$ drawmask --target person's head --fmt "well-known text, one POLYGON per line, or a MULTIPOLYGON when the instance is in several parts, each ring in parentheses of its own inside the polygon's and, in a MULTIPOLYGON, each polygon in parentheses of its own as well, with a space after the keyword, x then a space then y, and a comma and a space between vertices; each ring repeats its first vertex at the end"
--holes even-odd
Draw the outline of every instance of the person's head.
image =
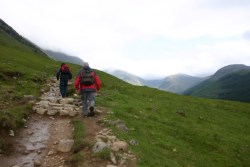
POLYGON ((89 67, 89 66, 88 62, 84 62, 83 65, 83 67, 89 67))

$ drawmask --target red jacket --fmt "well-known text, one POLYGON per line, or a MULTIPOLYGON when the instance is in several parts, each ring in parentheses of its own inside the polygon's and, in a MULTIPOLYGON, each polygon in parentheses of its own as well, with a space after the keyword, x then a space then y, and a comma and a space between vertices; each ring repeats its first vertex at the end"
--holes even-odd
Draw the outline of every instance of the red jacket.
POLYGON ((90 91, 95 91, 93 92, 98 91, 99 91, 101 86, 101 82, 99 78, 95 72, 93 71, 92 73, 94 74, 95 82, 94 84, 90 85, 84 85, 80 83, 80 72, 78 75, 76 79, 75 80, 75 90, 79 91, 80 88, 80 91, 87 91, 85 92, 90 91))

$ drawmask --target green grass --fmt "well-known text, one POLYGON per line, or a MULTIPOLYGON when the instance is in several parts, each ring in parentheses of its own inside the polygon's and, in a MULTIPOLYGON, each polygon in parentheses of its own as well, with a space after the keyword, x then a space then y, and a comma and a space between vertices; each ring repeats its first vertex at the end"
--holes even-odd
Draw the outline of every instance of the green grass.
POLYGON ((139 143, 139 145, 130 147, 138 157, 138 166, 234 166, 250 166, 250 150, 249 146, 250 140, 250 130, 249 125, 250 115, 249 111, 250 103, 244 103, 228 101, 203 99, 178 95, 164 92, 158 90, 145 87, 139 87, 133 86, 111 77, 99 71, 103 84, 103 88, 100 93, 101 95, 97 99, 97 104, 105 107, 114 112, 114 115, 109 116, 109 119, 120 119, 124 121, 128 127, 132 130, 127 133, 121 132, 114 127, 112 127, 117 135, 127 141, 135 138, 139 143), (183 116, 177 113, 179 111, 185 112, 186 116, 183 116))
POLYGON ((94 154, 93 156, 96 157, 104 159, 109 160, 110 158, 111 151, 110 148, 106 148, 101 151, 94 154))
POLYGON ((73 137, 74 141, 73 150, 73 154, 69 157, 68 158, 67 163, 68 165, 73 167, 78 166, 78 167, 83 166, 84 162, 84 154, 81 150, 87 145, 85 141, 85 129, 83 124, 81 120, 76 118, 72 120, 72 123, 74 128, 73 137))
POLYGON ((74 152, 78 152, 79 151, 84 147, 85 147, 86 143, 84 140, 85 135, 85 131, 82 121, 81 121, 78 119, 74 119, 72 122, 72 123, 74 127, 74 135, 73 133, 74 143, 73 148, 74 152))

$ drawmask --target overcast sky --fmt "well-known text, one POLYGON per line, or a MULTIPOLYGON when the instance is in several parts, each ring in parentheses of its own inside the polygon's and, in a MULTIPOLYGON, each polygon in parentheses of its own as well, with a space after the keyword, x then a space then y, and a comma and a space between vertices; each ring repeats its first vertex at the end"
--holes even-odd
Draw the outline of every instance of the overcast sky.
POLYGON ((92 68, 102 69, 120 69, 142 77, 163 76, 179 73, 185 73, 191 75, 205 75, 213 73, 220 68, 226 65, 233 64, 243 64, 250 65, 250 0, 104 0, 0 0, 0 18, 15 29, 19 33, 41 47, 44 48, 62 52, 79 57, 88 62, 92 68))

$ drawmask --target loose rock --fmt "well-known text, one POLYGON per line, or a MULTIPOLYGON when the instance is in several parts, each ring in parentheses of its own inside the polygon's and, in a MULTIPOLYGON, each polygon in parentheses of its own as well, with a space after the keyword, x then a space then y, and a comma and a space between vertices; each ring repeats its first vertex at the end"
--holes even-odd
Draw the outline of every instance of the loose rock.
POLYGON ((66 139, 62 140, 60 140, 58 146, 57 145, 57 150, 61 152, 70 152, 73 146, 74 142, 74 140, 66 139))

